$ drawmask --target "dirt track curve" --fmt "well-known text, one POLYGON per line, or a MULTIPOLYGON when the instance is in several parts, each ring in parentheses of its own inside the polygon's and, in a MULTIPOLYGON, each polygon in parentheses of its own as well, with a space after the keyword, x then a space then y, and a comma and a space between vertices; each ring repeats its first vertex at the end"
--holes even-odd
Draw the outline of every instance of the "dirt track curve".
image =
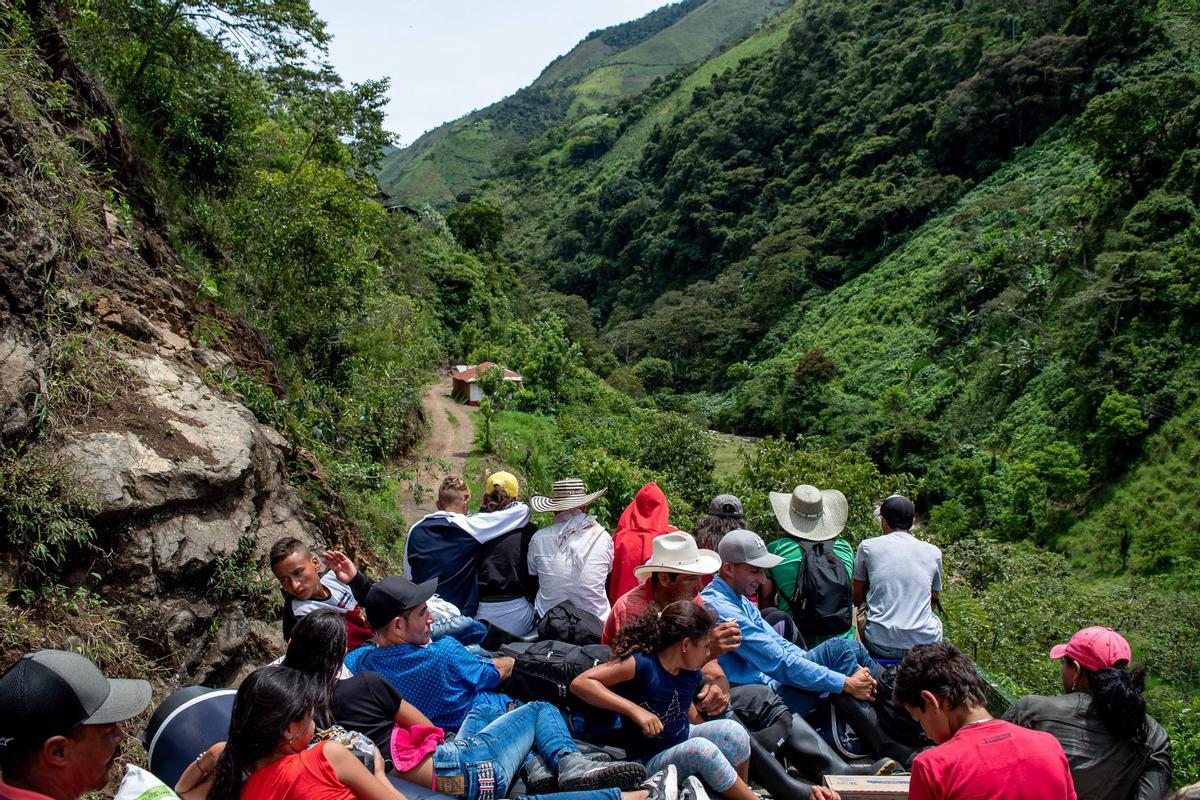
POLYGON ((429 436, 415 454, 417 474, 415 479, 406 484, 400 510, 409 525, 434 509, 434 491, 443 477, 449 474, 464 475, 467 458, 472 450, 475 428, 475 409, 457 402, 450 396, 451 378, 445 377, 427 388, 423 400, 423 405, 430 428, 429 436))

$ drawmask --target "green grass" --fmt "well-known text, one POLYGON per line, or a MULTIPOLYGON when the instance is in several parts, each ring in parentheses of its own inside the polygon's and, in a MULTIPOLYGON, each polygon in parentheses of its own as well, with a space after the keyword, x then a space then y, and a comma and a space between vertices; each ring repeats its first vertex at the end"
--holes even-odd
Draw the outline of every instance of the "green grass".
POLYGON ((1170 421, 1144 444, 1138 465, 1120 481, 1104 490, 1093 502, 1086 517, 1061 538, 1059 545, 1070 557, 1074 566, 1088 571, 1119 572, 1129 569, 1136 573, 1152 572, 1163 568, 1182 570, 1193 582, 1198 574, 1196 565, 1200 563, 1200 538, 1193 536, 1179 537, 1176 532, 1200 530, 1200 510, 1195 502, 1200 493, 1200 403, 1170 421))
POLYGON ((554 478, 551 474, 553 456, 560 444, 558 431, 553 418, 513 411, 501 411, 496 416, 493 430, 496 452, 486 454, 482 449, 482 425, 477 426, 475 445, 464 465, 464 477, 472 493, 471 509, 477 511, 487 475, 502 470, 511 472, 517 477, 523 498, 527 499, 530 494, 548 491, 554 478))
POLYGON ((714 447, 713 452, 715 463, 713 474, 719 487, 737 472, 741 465, 743 453, 748 445, 731 434, 718 434, 713 437, 714 447))
POLYGON ((501 411, 495 421, 498 452, 521 483, 523 493, 542 492, 549 491, 554 480, 560 477, 553 474, 555 456, 563 444, 553 417, 514 411, 501 411))

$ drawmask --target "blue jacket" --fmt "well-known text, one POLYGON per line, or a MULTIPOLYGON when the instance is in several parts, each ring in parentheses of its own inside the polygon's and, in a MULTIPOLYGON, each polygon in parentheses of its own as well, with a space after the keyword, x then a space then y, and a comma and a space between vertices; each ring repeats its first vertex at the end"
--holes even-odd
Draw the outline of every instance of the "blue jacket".
POLYGON ((434 578, 438 579, 437 595, 458 607, 463 615, 475 617, 479 602, 477 561, 481 546, 529 523, 530 511, 526 504, 518 502, 503 510, 469 516, 452 512, 438 511, 425 516, 410 529, 405 544, 405 573, 410 580, 420 583, 434 578))
POLYGON ((845 676, 807 659, 807 652, 784 638, 764 621, 757 607, 747 598, 737 593, 718 575, 700 594, 705 607, 716 615, 719 621, 736 621, 740 629, 742 640, 738 649, 720 656, 719 662, 731 684, 770 684, 774 681, 803 690, 820 693, 841 693, 844 686, 845 676))

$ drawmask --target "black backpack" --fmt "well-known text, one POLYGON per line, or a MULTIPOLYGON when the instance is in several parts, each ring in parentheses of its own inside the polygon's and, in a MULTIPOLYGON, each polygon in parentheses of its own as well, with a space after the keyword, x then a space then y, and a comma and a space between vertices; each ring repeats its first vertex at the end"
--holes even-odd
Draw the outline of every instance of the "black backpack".
POLYGON ((570 600, 565 600, 552 608, 537 622, 536 631, 539 640, 551 640, 579 645, 598 645, 601 640, 603 624, 595 615, 577 608, 570 600))
POLYGON ((803 556, 798 568, 794 590, 790 602, 792 614, 797 629, 806 634, 837 635, 850 630, 853 620, 853 604, 851 582, 844 563, 833 550, 832 542, 815 542, 799 541, 803 556))
POLYGON ((582 646, 560 641, 540 641, 531 643, 519 642, 502 645, 497 655, 512 657, 516 663, 507 682, 502 688, 505 693, 517 699, 532 701, 537 700, 547 701, 557 706, 586 711, 588 707, 571 693, 570 684, 576 677, 592 667, 610 660, 611 652, 608 646, 598 644, 582 646))

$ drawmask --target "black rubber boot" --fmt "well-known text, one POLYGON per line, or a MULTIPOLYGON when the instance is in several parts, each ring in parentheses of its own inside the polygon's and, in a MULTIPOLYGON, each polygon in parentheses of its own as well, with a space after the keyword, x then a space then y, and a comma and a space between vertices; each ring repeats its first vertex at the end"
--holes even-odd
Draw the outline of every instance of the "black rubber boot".
POLYGON ((810 797, 813 788, 812 784, 796 780, 789 775, 785 767, 769 749, 760 742, 755 733, 750 735, 750 780, 765 790, 774 798, 793 799, 805 799, 810 797))
POLYGON ((851 727, 875 757, 889 757, 894 759, 906 769, 910 768, 912 761, 921 750, 899 742, 892 738, 883 728, 872 704, 843 693, 832 697, 833 703, 839 714, 851 727))
POLYGON ((600 761, 592 760, 580 753, 566 753, 560 759, 558 765, 557 783, 559 792, 578 791, 586 791, 613 788, 629 791, 637 790, 647 776, 644 766, 635 762, 611 761, 600 761))
POLYGON ((809 780, 820 782, 824 775, 883 775, 890 774, 900 769, 900 765, 889 757, 870 762, 864 761, 848 762, 800 716, 793 714, 791 725, 782 746, 782 753, 787 761, 809 780))

